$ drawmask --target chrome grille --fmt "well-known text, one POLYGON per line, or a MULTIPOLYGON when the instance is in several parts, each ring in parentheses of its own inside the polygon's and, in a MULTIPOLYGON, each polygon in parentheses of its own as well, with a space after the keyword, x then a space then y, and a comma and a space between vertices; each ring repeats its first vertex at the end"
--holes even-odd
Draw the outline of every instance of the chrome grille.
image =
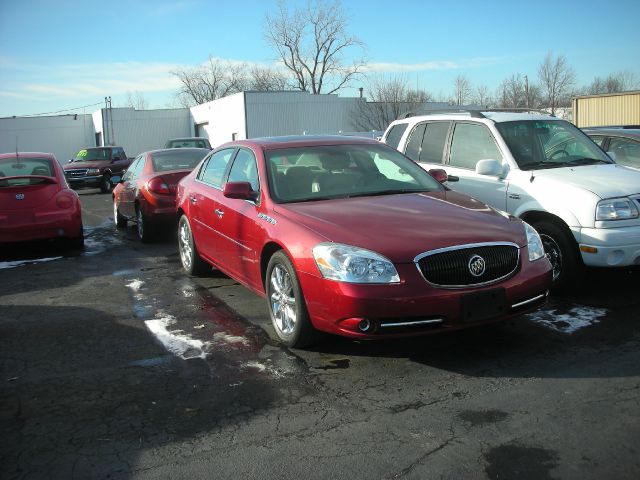
POLYGON ((415 260, 419 270, 425 279, 432 285, 450 288, 485 285, 492 284, 507 278, 517 271, 519 264, 519 249, 516 244, 508 243, 479 244, 465 245, 428 252, 418 256, 415 260), (477 265, 477 256, 484 260, 484 269, 480 274, 477 265))
POLYGON ((70 170, 65 170, 65 175, 69 178, 77 178, 86 176, 87 170, 88 169, 68 169, 70 170))

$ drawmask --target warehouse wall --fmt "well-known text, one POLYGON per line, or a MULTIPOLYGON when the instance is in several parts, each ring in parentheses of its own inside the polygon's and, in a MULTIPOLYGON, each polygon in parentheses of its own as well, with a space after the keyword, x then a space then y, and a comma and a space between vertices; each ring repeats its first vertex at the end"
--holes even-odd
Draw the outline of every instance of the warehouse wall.
POLYGON ((573 123, 580 128, 595 126, 626 125, 640 125, 640 91, 635 91, 631 92, 623 92, 615 94, 607 94, 577 97, 573 98, 573 123))

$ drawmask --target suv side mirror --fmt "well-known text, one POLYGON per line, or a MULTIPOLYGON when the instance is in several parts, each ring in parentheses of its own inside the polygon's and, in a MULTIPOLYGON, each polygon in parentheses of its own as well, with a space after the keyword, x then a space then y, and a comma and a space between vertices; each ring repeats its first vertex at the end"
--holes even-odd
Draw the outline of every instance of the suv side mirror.
POLYGON ((478 161, 475 168, 476 173, 481 175, 496 176, 501 176, 503 173, 503 167, 501 162, 495 159, 484 159, 478 161))

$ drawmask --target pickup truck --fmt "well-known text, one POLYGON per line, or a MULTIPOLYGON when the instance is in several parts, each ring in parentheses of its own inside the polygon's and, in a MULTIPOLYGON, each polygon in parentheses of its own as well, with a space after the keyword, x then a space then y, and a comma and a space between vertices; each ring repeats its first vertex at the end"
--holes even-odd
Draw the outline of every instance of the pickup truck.
POLYGON ((386 130, 383 141, 403 153, 444 182, 446 186, 471 196, 499 210, 520 218, 535 228, 541 236, 546 254, 553 265, 554 290, 568 289, 579 284, 582 267, 626 267, 640 264, 640 171, 617 164, 579 129, 568 122, 551 116, 500 112, 461 111, 432 113, 395 120, 386 130))
POLYGON ((81 149, 69 163, 63 167, 67 181, 71 187, 75 189, 84 188, 100 188, 102 193, 108 193, 112 191, 111 175, 117 175, 121 176, 131 163, 133 159, 128 157, 122 147, 114 146, 107 146, 105 147, 94 147, 81 149))

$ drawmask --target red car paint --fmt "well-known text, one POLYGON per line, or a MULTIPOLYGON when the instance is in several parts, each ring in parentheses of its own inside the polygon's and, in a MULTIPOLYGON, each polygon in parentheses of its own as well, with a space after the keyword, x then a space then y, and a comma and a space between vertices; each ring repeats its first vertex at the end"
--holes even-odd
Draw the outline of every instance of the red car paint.
POLYGON ((372 140, 349 137, 298 137, 278 139, 259 139, 231 142, 219 147, 178 184, 177 201, 178 217, 184 215, 188 219, 196 249, 201 258, 259 294, 265 297, 265 270, 270 258, 277 249, 285 252, 295 268, 311 323, 315 329, 356 338, 383 338, 458 329, 470 326, 462 317, 463 297, 501 289, 508 310, 471 324, 475 325, 507 319, 544 304, 551 279, 551 267, 545 257, 530 262, 524 223, 514 217, 503 214, 473 199, 442 187, 429 192, 406 193, 284 202, 274 193, 278 172, 273 168, 289 168, 290 163, 275 157, 284 149, 312 149, 317 146, 363 146, 387 153, 387 147, 372 140), (518 269, 507 278, 491 285, 445 288, 428 283, 419 270, 415 260, 422 253, 455 246, 509 241, 519 247, 518 269), (348 283, 323 278, 312 252, 313 247, 322 242, 332 242, 360 247, 381 254, 393 263, 400 277, 399 283, 381 284, 348 283), (259 192, 256 202, 225 196, 223 187, 236 154, 232 154, 220 185, 212 186, 202 179, 209 157, 227 149, 250 151, 258 164, 259 192), (381 329, 365 333, 358 328, 360 320, 369 319, 380 325, 386 322, 402 324, 404 320, 440 318, 438 325, 415 328, 381 329), (274 161, 268 165, 267 157, 274 149, 274 161))
POLYGON ((20 152, 0 154, 0 243, 7 243, 51 239, 68 239, 73 247, 82 248, 84 241, 79 195, 68 186, 62 167, 52 153, 20 152))

